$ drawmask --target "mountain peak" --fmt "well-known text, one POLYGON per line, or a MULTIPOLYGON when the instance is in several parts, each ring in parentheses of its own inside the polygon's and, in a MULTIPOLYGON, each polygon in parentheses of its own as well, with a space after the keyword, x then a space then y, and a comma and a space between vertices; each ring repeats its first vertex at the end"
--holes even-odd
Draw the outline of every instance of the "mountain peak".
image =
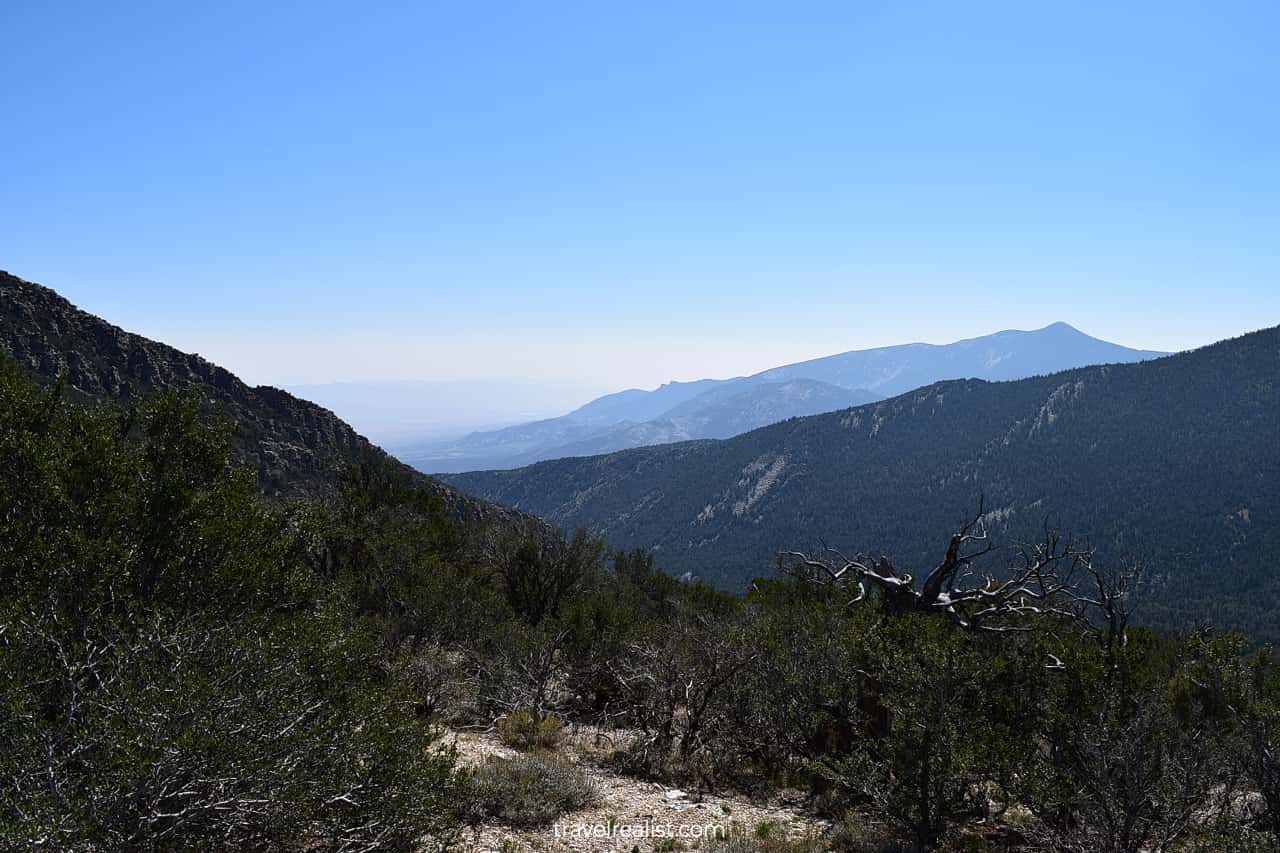
POLYGON ((949 379, 1013 380, 1093 364, 1141 361, 1161 354, 1135 350, 1093 338, 1060 321, 1040 329, 1004 331, 943 345, 909 344, 848 352, 770 369, 750 376, 724 380, 670 381, 651 391, 632 389, 598 398, 563 417, 473 435, 460 442, 409 449, 405 459, 428 471, 460 471, 484 468, 510 468, 540 460, 697 438, 721 438, 791 417, 831 411, 949 379))
MULTIPOLYGON (((879 402, 766 427, 725 440, 674 444, 585 459, 558 459, 514 471, 467 473, 445 478, 467 492, 520 506, 566 528, 584 527, 604 533, 615 547, 659 548, 665 569, 677 574, 688 570, 724 587, 741 588, 782 549, 819 536, 848 551, 873 548, 904 565, 930 565, 937 530, 985 494, 993 530, 1006 542, 1033 541, 1047 520, 1094 543, 1097 566, 1140 560, 1169 580, 1144 593, 1158 619, 1222 616, 1233 627, 1263 627, 1270 639, 1280 634, 1277 587, 1243 582, 1269 576, 1271 552, 1260 539, 1280 515, 1280 458, 1267 440, 1280 431, 1280 327, 1164 358, 1078 369, 1004 382, 960 381, 931 385, 879 402)), ((1020 338, 950 351, 948 364, 963 375, 993 356, 1013 355, 992 365, 999 371, 1049 336, 1020 338)), ((1114 345, 1082 339, 1092 352, 1114 345)), ((908 362, 871 363, 896 369, 908 362)))

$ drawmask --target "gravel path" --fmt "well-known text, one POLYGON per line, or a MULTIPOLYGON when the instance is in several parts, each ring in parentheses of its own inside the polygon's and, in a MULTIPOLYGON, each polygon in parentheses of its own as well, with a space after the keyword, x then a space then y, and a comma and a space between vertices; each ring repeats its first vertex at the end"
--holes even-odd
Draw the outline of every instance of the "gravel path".
MULTIPOLYGON (((656 850, 697 850, 701 842, 717 833, 748 830, 768 821, 777 833, 799 835, 824 828, 824 823, 802 813, 796 792, 785 792, 767 801, 756 801, 737 796, 694 795, 677 789, 616 774, 600 761, 607 745, 596 733, 582 730, 567 740, 558 752, 584 770, 595 781, 601 796, 598 804, 586 810, 562 816, 554 826, 537 830, 521 830, 489 825, 466 831, 460 853, 511 853, 529 851, 592 853, 649 853, 656 850)), ((456 733, 452 736, 462 766, 474 765, 489 756, 512 757, 518 753, 500 743, 493 734, 456 733)))

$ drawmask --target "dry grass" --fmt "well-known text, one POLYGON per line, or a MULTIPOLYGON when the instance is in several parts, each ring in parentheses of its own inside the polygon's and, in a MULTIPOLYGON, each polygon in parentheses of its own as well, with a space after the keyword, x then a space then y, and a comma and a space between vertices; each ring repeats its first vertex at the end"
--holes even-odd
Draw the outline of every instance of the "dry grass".
POLYGON ((597 787, 581 770, 563 759, 551 755, 541 754, 506 758, 492 756, 465 774, 465 794, 461 817, 470 824, 492 821, 513 827, 529 827, 546 826, 565 813, 585 808, 598 799, 597 787))
POLYGON ((542 715, 526 710, 518 710, 498 720, 495 726, 500 741, 509 747, 520 750, 553 750, 562 743, 566 735, 566 724, 556 715, 542 715))

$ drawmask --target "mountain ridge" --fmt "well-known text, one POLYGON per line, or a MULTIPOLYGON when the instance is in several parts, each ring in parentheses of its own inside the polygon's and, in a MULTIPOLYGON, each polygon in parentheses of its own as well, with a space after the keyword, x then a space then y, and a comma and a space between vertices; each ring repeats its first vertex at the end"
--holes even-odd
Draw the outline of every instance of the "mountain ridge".
POLYGON ((507 516, 511 510, 460 494, 456 489, 403 465, 354 430, 330 410, 271 386, 251 387, 226 370, 201 357, 127 331, 81 309, 49 287, 0 271, 0 353, 13 359, 37 382, 48 385, 63 377, 66 393, 85 401, 112 400, 123 401, 164 391, 191 391, 198 395, 205 411, 231 418, 238 426, 232 441, 237 457, 255 471, 262 493, 276 499, 323 496, 335 487, 342 464, 360 458, 401 471, 432 490, 453 516, 474 519, 507 516))
POLYGON ((767 415, 749 416, 745 410, 737 418, 718 412, 720 423, 735 422, 735 428, 707 426, 700 430, 681 429, 680 420, 691 417, 709 423, 717 418, 710 410, 753 389, 771 386, 779 396, 787 382, 815 382, 863 395, 863 399, 834 399, 826 411, 892 395, 944 379, 962 378, 1015 379, 1093 363, 1138 361, 1165 355, 1157 351, 1138 350, 1096 339, 1061 321, 1033 330, 1006 330, 944 344, 913 343, 850 351, 797 362, 730 379, 667 383, 651 391, 631 389, 600 397, 563 416, 470 435, 458 440, 403 449, 400 457, 423 470, 457 473, 468 468, 510 468, 557 457, 616 451, 624 448, 695 438, 724 438, 788 418, 819 413, 810 405, 799 404, 789 408, 775 404, 767 415))
POLYGON ((820 539, 850 552, 880 552, 919 572, 934 555, 936 529, 948 529, 985 495, 994 539, 1005 543, 1036 540, 1045 519, 1098 545, 1100 560, 1140 559, 1150 565, 1148 602, 1156 622, 1169 625, 1207 618, 1280 637, 1280 621, 1270 614, 1280 602, 1280 579, 1270 569, 1270 551, 1280 543, 1280 379, 1280 326, 1191 351, 1139 363, 1098 365, 1013 381, 947 380, 863 406, 786 421, 721 441, 700 441, 539 463, 522 469, 447 475, 443 478, 466 491, 525 509, 563 527, 587 526, 618 547, 653 547, 662 566, 678 574, 688 570, 723 587, 740 588, 751 577, 767 573, 776 550, 813 545, 820 539))

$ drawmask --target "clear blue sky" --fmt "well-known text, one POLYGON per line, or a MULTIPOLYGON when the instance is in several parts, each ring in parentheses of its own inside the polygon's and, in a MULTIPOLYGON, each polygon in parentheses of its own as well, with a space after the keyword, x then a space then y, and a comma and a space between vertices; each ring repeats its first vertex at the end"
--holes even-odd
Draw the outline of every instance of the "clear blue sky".
POLYGON ((1095 335, 1136 346, 1177 350, 1280 321, 1280 3, 1268 2, 755 4, 740 2, 49 3, 7 0, 0 7, 0 268, 47 284, 120 325, 207 355, 257 382, 528 376, 614 387, 747 372, 809 356, 910 340, 938 341, 1065 320, 1095 335))

